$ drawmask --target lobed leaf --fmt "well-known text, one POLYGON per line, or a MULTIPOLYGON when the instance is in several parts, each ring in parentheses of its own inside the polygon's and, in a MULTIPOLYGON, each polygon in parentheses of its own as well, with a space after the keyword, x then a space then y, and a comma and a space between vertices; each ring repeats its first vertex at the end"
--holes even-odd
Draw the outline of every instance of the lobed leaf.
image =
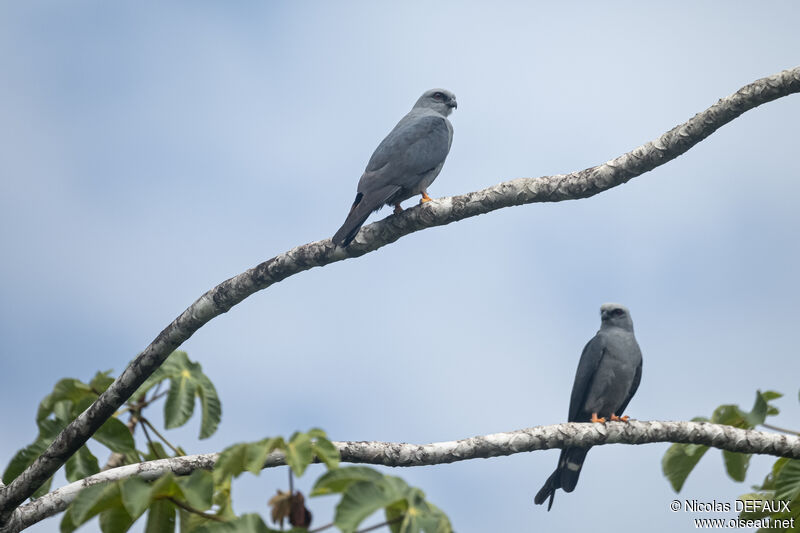
POLYGON ((791 459, 786 461, 782 468, 778 472, 775 478, 775 500, 791 501, 800 496, 800 460, 795 459, 791 459))

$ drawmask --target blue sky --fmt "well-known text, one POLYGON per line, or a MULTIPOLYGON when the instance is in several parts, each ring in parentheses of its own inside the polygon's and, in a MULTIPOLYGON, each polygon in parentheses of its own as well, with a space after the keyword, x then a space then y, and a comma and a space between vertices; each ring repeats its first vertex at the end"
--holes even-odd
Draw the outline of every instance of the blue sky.
MULTIPOLYGON (((430 193, 434 198, 463 193, 514 178, 564 173, 599 164, 654 138, 744 85, 798 63, 797 3, 681 2, 650 8, 640 2, 474 3, 173 2, 166 3, 8 2, 0 5, 0 227, 1 462, 35 437, 34 414, 38 402, 62 376, 89 378, 97 369, 120 371, 162 328, 209 287, 295 245, 331 236, 344 220, 366 161, 379 142, 426 88, 446 87, 458 96, 452 151, 430 193)), ((564 421, 579 351, 599 326, 599 305, 613 300, 629 305, 645 360, 642 384, 628 411, 639 420, 686 420, 729 402, 750 407, 756 388, 786 392, 776 424, 798 428, 796 328, 800 175, 797 143, 800 97, 793 95, 747 113, 672 163, 589 200, 517 207, 411 235, 372 254, 299 274, 251 298, 203 328, 183 346, 214 380, 223 403, 223 421, 216 436, 198 443, 196 425, 173 433, 190 453, 217 451, 231 443, 320 426, 336 440, 441 441, 564 421)), ((531 500, 555 465, 557 450, 397 472, 447 512, 459 532, 561 530, 689 530, 693 516, 667 510, 674 495, 659 470, 665 445, 599 447, 590 453, 576 492, 558 495, 550 514, 531 500)), ((705 457, 679 497, 729 502, 763 477, 770 459, 755 459, 745 484, 727 480, 717 451, 705 457)), ((267 512, 264 503, 286 481, 283 469, 238 484, 237 510, 267 512)), ((318 526, 330 518, 330 502, 313 500, 318 526)), ((56 519, 29 529, 57 532, 56 519)))

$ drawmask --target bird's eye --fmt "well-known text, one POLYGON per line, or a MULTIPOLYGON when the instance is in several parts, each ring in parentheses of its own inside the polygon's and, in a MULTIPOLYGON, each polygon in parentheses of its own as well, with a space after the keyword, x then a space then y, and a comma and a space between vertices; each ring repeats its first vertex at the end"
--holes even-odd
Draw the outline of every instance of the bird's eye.
POLYGON ((621 309, 615 309, 612 311, 612 315, 616 317, 619 317, 624 315, 624 311, 621 309))
POLYGON ((440 92, 436 92, 433 94, 433 98, 437 100, 443 100, 444 98, 444 94, 440 92))

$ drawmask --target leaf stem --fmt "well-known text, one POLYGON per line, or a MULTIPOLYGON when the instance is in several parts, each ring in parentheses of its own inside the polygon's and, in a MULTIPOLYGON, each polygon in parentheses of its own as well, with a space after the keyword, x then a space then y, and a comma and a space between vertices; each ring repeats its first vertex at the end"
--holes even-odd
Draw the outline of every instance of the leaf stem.
POLYGON ((143 429, 146 425, 154 432, 156 436, 166 444, 175 454, 180 456, 185 454, 179 450, 174 446, 162 435, 159 432, 147 419, 142 416, 140 419, 143 424, 143 429))
POLYGON ((381 527, 389 525, 400 521, 404 519, 405 513, 391 520, 386 521, 357 531, 354 533, 364 533, 375 530, 381 527))
POLYGON ((163 459, 158 452, 147 430, 147 426, 144 424, 141 426, 147 441, 150 446, 149 447, 156 459, 163 459))
POLYGON ((800 432, 793 430, 782 428, 771 424, 765 423, 761 423, 760 425, 766 428, 776 431, 789 434, 800 436, 800 432))
POLYGON ((178 507, 186 511, 197 515, 209 520, 220 522, 226 522, 227 520, 221 517, 214 514, 206 513, 200 510, 196 509, 192 507, 186 503, 179 500, 171 496, 164 496, 162 497, 156 497, 156 499, 164 499, 171 502, 178 507))

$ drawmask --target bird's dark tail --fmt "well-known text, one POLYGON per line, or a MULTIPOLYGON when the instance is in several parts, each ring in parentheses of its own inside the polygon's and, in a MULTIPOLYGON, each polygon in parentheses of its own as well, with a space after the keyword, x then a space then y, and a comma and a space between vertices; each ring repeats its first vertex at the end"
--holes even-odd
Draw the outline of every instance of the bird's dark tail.
POLYGON ((332 242, 338 246, 345 247, 352 241, 360 228, 369 216, 372 210, 365 210, 362 205, 363 193, 358 193, 352 205, 349 213, 345 221, 332 238, 332 242), (362 209, 358 209, 360 205, 362 209))
POLYGON ((548 511, 551 509, 553 502, 556 489, 560 488, 567 492, 572 492, 577 484, 582 466, 589 449, 587 448, 566 448, 561 451, 557 468, 546 481, 544 485, 536 495, 534 499, 535 504, 541 504, 549 498, 548 511))
POLYGON ((332 238, 332 242, 338 246, 345 247, 354 239, 359 230, 371 213, 384 205, 400 188, 396 186, 388 186, 366 195, 360 192, 356 196, 346 220, 332 238))
POLYGON ((555 492, 560 486, 560 479, 561 473, 558 467, 548 478, 543 486, 534 498, 534 503, 538 505, 543 504, 549 497, 548 512, 551 508, 553 503, 555 492))

